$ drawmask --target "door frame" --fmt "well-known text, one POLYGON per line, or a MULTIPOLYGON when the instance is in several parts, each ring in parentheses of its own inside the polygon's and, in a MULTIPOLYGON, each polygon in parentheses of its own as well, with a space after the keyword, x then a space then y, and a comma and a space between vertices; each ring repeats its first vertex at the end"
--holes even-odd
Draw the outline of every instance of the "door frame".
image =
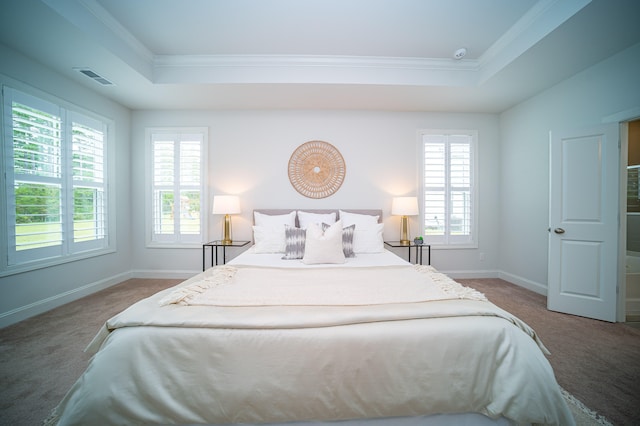
POLYGON ((627 292, 626 283, 626 265, 627 231, 626 208, 627 196, 626 192, 627 182, 628 146, 628 121, 619 122, 620 146, 620 169, 619 200, 620 204, 619 209, 619 220, 618 275, 618 286, 619 292, 618 296, 617 317, 618 322, 626 322, 626 296, 627 292))
POLYGON ((640 119, 640 106, 613 114, 602 119, 602 124, 618 123, 619 127, 619 145, 620 149, 619 176, 619 196, 618 219, 619 223, 618 270, 617 319, 618 322, 626 322, 626 247, 626 234, 627 230, 626 219, 626 202, 627 170, 626 165, 628 162, 628 122, 640 119))

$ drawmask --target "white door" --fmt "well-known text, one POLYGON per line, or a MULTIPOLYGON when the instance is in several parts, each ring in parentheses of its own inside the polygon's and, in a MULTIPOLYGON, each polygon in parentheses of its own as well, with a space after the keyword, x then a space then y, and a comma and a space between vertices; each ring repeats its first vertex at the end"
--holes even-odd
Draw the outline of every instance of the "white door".
POLYGON ((550 310, 613 322, 616 320, 617 290, 619 162, 618 124, 609 124, 590 129, 567 132, 550 132, 550 207, 549 236, 549 267, 547 305, 550 310))

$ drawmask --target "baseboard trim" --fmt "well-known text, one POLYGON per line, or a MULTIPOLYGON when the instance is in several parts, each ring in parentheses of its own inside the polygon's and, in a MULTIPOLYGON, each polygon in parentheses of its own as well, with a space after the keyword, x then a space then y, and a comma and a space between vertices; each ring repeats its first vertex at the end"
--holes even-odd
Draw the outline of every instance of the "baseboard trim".
POLYGON ((131 271, 132 278, 151 279, 187 279, 203 271, 193 270, 155 270, 157 269, 147 270, 140 269, 131 271))
POLYGON ((516 275, 497 270, 477 270, 475 271, 440 271, 454 279, 494 278, 498 278, 518 286, 532 291, 545 296, 547 295, 547 286, 524 278, 516 275))
POLYGON ((484 278, 498 278, 498 271, 494 270, 486 270, 464 271, 457 271, 438 271, 445 274, 454 279, 470 279, 479 278, 477 279, 484 278))
POLYGON ((0 314, 0 329, 8 326, 58 307, 70 302, 74 301, 132 278, 131 272, 126 272, 101 280, 93 282, 66 292, 61 293, 0 314))
POLYGON ((524 278, 519 276, 502 271, 498 271, 498 278, 502 279, 511 283, 545 296, 547 295, 547 286, 524 278))

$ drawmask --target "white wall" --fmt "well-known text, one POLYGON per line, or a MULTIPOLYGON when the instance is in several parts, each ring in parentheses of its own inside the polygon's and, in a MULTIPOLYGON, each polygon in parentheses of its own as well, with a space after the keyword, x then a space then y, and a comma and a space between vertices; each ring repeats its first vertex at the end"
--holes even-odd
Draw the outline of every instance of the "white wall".
MULTIPOLYGON (((0 277, 0 327, 45 311, 128 278, 132 268, 129 236, 130 232, 129 148, 130 114, 128 110, 109 100, 49 70, 0 44, 0 83, 23 82, 34 88, 91 111, 115 121, 115 158, 117 173, 112 183, 115 187, 115 201, 117 209, 116 253, 109 254, 8 276, 0 277)), ((0 231, 0 243, 6 246, 5 229, 0 231)), ((6 198, 2 189, 3 201, 0 205, 4 208, 6 198)))
MULTIPOLYGON (((251 213, 254 208, 382 208, 385 221, 385 239, 399 239, 399 218, 390 216, 391 198, 397 195, 417 195, 418 181, 418 130, 428 128, 478 129, 479 133, 479 186, 480 232, 478 249, 434 251, 431 262, 440 269, 458 276, 495 276, 497 264, 499 185, 499 141, 497 116, 482 114, 449 114, 393 112, 340 111, 139 111, 132 114, 132 134, 133 257, 137 275, 144 276, 196 272, 201 269, 201 250, 146 249, 144 237, 144 131, 146 127, 179 126, 205 126, 209 128, 209 206, 213 194, 239 194, 243 214, 233 217, 234 239, 251 239, 251 213), (341 188, 333 196, 318 200, 306 198, 296 192, 288 180, 287 167, 290 156, 299 145, 310 140, 321 140, 331 143, 341 152, 346 164, 346 178, 341 188), (484 262, 479 260, 480 251, 484 254, 484 262)), ((221 217, 210 215, 209 239, 219 239, 221 234, 221 217)), ((415 217, 411 226, 414 235, 418 233, 419 225, 415 217)))
POLYGON ((640 43, 586 70, 500 115, 501 161, 501 228, 499 244, 500 250, 499 266, 505 279, 546 295, 548 266, 549 153, 549 131, 585 127, 601 124, 606 117, 640 107, 640 43))

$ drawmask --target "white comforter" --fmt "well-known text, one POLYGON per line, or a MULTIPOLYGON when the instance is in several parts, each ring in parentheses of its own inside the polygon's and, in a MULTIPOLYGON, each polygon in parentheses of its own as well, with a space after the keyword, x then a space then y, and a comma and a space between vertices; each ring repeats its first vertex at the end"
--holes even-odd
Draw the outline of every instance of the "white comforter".
MULTIPOLYGON (((253 295, 248 306, 215 306, 215 298, 199 297, 220 288, 206 279, 219 272, 215 267, 173 289, 166 290, 140 302, 108 321, 89 349, 98 349, 87 370, 56 409, 61 425, 78 424, 256 423, 427 415, 437 413, 480 413, 493 418, 503 416, 519 423, 570 425, 574 424, 536 334, 526 324, 478 296, 477 292, 458 289, 433 301, 421 300, 357 305, 295 304, 273 305, 253 295), (199 287, 196 297, 180 289, 199 287)), ((423 277, 426 286, 452 287, 442 275, 424 270, 411 272, 423 277)), ((231 276, 226 285, 242 285, 231 276)))

